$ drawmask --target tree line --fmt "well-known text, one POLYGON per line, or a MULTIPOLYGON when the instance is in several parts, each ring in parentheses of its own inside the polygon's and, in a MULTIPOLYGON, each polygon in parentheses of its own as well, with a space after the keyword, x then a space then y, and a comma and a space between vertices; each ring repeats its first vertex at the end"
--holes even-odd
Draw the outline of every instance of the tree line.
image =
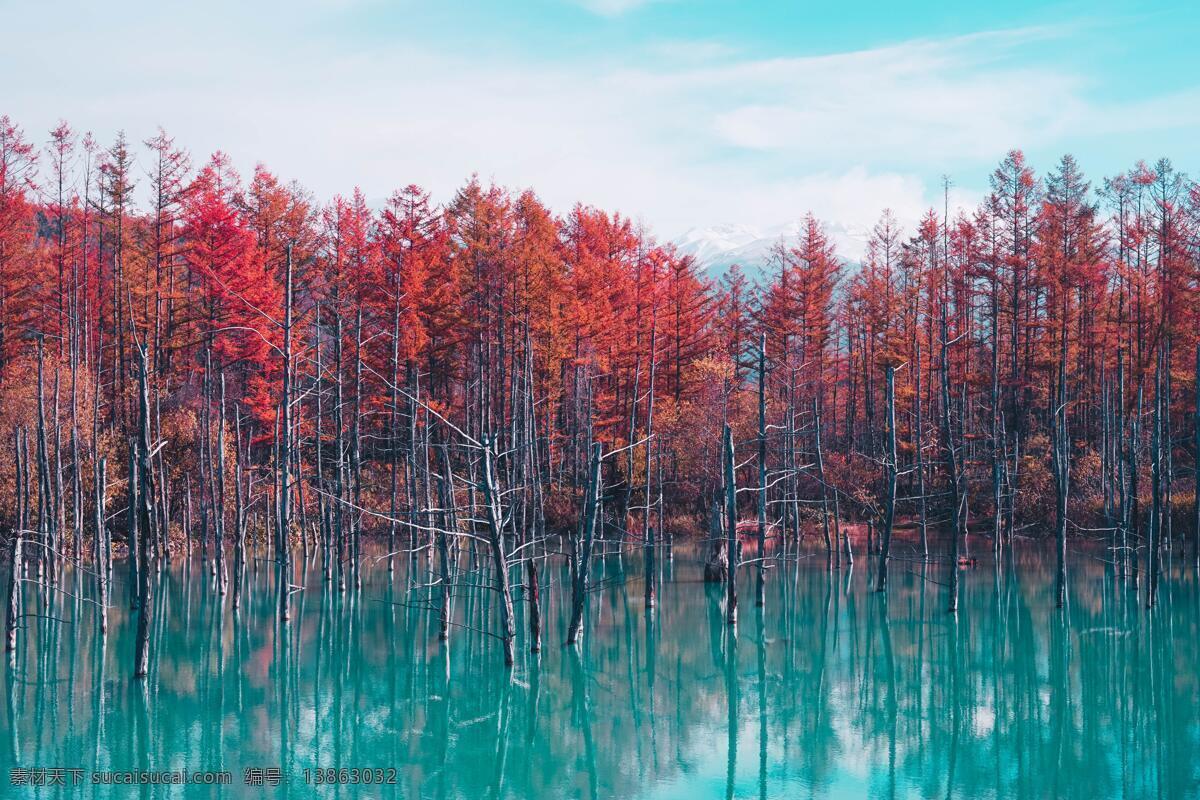
POLYGON ((176 554, 198 552, 237 609, 248 551, 265 547, 278 567, 279 620, 288 621, 298 558, 344 590, 360 585, 364 535, 385 542, 389 574, 400 559, 411 587, 429 593, 449 637, 454 585, 477 573, 499 594, 496 634, 513 663, 515 601, 530 604, 528 642, 540 648, 539 582, 547 559, 565 554, 572 567, 570 643, 582 637, 595 548, 634 544, 645 549, 645 608, 655 607, 656 560, 679 537, 701 538, 709 548, 707 575, 727 583, 726 616, 736 621, 738 568, 754 569, 758 603, 771 561, 812 542, 833 569, 861 554, 874 559, 879 591, 902 541, 909 557, 949 562, 948 607, 957 608, 959 568, 976 533, 1001 557, 1022 538, 1046 534, 1055 541, 1058 603, 1065 603, 1067 539, 1085 534, 1103 540, 1115 574, 1155 600, 1164 554, 1190 534, 1192 558, 1199 567, 1200 352, 1194 297, 1200 282, 1200 189, 1164 159, 1091 185, 1070 155, 1040 178, 1018 150, 1004 156, 977 210, 931 209, 909 233, 885 210, 858 265, 841 259, 821 222, 809 213, 794 240, 780 240, 759 282, 734 265, 718 280, 629 218, 581 204, 556 215, 530 190, 518 192, 470 178, 443 207, 410 184, 373 209, 359 190, 324 202, 259 165, 245 181, 221 152, 199 165, 163 131, 138 144, 121 134, 107 147, 61 123, 40 143, 0 116, 0 428, 12 457, 0 460, 0 515, 9 545, 7 646, 14 648, 27 582, 52 594, 68 561, 105 611, 114 549, 129 552, 131 604, 148 627, 152 574, 176 554))

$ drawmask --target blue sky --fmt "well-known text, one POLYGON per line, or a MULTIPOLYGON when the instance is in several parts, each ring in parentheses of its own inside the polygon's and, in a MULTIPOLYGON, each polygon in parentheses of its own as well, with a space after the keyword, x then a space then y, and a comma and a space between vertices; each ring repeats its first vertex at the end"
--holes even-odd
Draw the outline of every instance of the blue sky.
POLYGON ((954 178, 955 202, 972 203, 985 191, 988 172, 1010 147, 1022 147, 1040 170, 1070 150, 1095 179, 1164 154, 1192 170, 1200 111, 1200 12, 1195 4, 1111 2, 1029 3, 826 3, 663 0, 511 0, 505 3, 360 0, 21 2, 0 1, 5 34, 0 53, 0 107, 40 140, 59 117, 108 141, 119 127, 141 140, 161 125, 201 161, 215 148, 225 149, 246 173, 257 160, 325 197, 360 186, 371 199, 414 181, 444 200, 473 172, 515 188, 531 186, 558 211, 579 200, 637 216, 664 239, 693 227, 729 223, 773 227, 809 211, 850 227, 866 226, 887 206, 908 222, 940 198, 940 175, 954 178))

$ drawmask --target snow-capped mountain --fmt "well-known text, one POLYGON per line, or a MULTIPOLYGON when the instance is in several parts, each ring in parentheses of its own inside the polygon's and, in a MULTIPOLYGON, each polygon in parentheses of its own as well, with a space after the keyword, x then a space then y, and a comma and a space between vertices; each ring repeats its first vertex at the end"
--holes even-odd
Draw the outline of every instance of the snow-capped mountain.
POLYGON ((691 228, 674 242, 680 254, 693 256, 698 263, 706 267, 710 263, 720 261, 729 253, 734 252, 763 238, 763 233, 758 229, 749 225, 728 224, 708 227, 691 228))
MULTIPOLYGON (((802 226, 800 220, 768 227, 732 224, 692 228, 673 242, 681 254, 692 255, 703 272, 715 280, 720 278, 732 264, 738 264, 752 281, 759 282, 771 269, 773 252, 781 242, 788 247, 796 245, 802 226)), ((838 255, 851 265, 861 261, 869 231, 844 225, 825 223, 825 229, 836 247, 838 255)))

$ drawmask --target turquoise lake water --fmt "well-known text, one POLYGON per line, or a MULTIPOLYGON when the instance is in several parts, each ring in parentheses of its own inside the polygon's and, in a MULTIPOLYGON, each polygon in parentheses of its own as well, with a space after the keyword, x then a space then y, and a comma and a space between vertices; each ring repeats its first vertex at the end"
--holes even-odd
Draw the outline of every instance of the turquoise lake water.
POLYGON ((409 574, 367 559, 361 590, 340 594, 323 581, 317 564, 307 569, 287 628, 275 622, 274 567, 254 561, 241 610, 219 594, 204 562, 176 562, 157 577, 151 676, 143 683, 132 682, 133 635, 123 563, 117 563, 109 635, 101 638, 93 604, 61 598, 44 607, 33 599, 15 664, 5 666, 5 701, 0 712, 0 797, 663 798, 1180 798, 1200 796, 1200 595, 1193 572, 1173 570, 1153 611, 1095 555, 1072 555, 1069 609, 1055 609, 1051 563, 1039 549, 1006 564, 963 570, 960 612, 946 614, 945 567, 895 560, 887 595, 874 593, 865 557, 852 571, 827 572, 823 558, 792 557, 769 570, 765 608, 754 607, 751 569, 743 570, 739 625, 725 625, 723 587, 703 584, 698 554, 682 547, 663 563, 657 613, 645 614, 640 554, 601 557, 584 640, 579 650, 562 647, 570 604, 561 565, 544 569, 545 647, 539 657, 527 652, 521 603, 517 667, 507 672, 490 629, 496 597, 483 573, 462 576, 449 645, 437 641, 437 618, 423 589, 408 590, 409 574), (106 773, 130 771, 227 771, 228 786, 110 785, 106 773), (63 785, 30 787, 12 782, 60 780, 63 785))

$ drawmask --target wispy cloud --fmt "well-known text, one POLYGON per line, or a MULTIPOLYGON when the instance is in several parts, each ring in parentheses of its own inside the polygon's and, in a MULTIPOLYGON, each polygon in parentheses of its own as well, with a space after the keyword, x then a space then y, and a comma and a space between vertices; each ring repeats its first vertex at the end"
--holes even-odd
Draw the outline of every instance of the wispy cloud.
POLYGON ((741 52, 738 48, 724 42, 709 39, 705 40, 673 39, 659 39, 649 45, 647 52, 675 65, 690 64, 696 65, 729 59, 741 52))
POLYGON ((663 0, 572 0, 577 4, 596 14, 607 17, 614 17, 622 15, 655 2, 663 2, 663 0))
POLYGON ((1037 28, 934 40, 916 40, 880 48, 821 56, 738 60, 714 67, 651 73, 630 72, 628 82, 643 91, 679 98, 703 98, 700 120, 716 141, 740 149, 802 155, 806 160, 883 158, 892 162, 989 157, 1015 145, 1032 146, 1077 128, 1082 120, 1095 116, 1085 96, 1085 80, 1052 67, 1032 66, 1017 59, 1021 46, 1033 38, 1053 35, 1051 30, 1037 28))
MULTIPOLYGON (((935 176, 946 170, 969 171, 980 184, 991 164, 1012 146, 1059 146, 1107 131, 1117 135, 1195 124, 1200 106, 1189 93, 1125 103, 1094 98, 1088 77, 1029 58, 1023 49, 1040 38, 1067 35, 1051 29, 1023 29, 964 37, 914 40, 877 48, 818 56, 760 58, 712 41, 667 40, 632 66, 603 67, 584 59, 499 58, 485 51, 467 52, 406 30, 383 43, 341 37, 334 26, 315 31, 272 13, 215 0, 215 7, 182 19, 147 10, 116 27, 104 14, 87 12, 69 31, 56 30, 54 20, 33 13, 13 25, 29 35, 10 39, 0 56, 0 73, 31 76, 6 87, 1 113, 10 113, 32 131, 47 130, 62 116, 107 138, 122 127, 138 140, 161 124, 201 159, 217 147, 229 151, 246 170, 259 158, 287 178, 297 178, 323 197, 361 185, 368 196, 381 197, 410 181, 423 184, 445 199, 471 171, 513 187, 532 186, 559 211, 580 200, 638 216, 666 237, 694 226, 732 221, 772 225, 811 211, 851 226, 868 226, 884 206, 913 222, 929 204, 940 204, 935 176), (106 41, 104 58, 94 58, 94 41, 106 41), (185 26, 190 36, 165 35, 185 26)), ((593 0, 616 12, 631 0, 593 0)), ((328 9, 343 0, 307 0, 328 9)))

